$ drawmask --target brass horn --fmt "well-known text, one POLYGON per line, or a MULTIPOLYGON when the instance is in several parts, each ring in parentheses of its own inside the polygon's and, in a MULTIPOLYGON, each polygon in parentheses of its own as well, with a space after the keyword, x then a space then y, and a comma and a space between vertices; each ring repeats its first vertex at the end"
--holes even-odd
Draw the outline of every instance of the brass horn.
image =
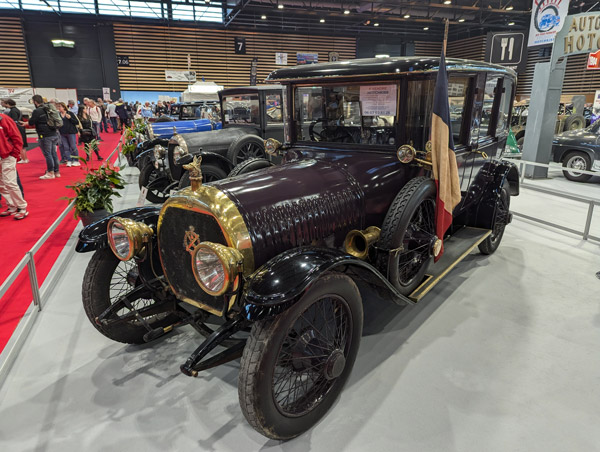
POLYGON ((346 253, 363 260, 368 257, 368 250, 371 245, 379 240, 381 229, 375 226, 372 226, 363 231, 357 230, 353 230, 348 233, 345 239, 344 246, 346 253))

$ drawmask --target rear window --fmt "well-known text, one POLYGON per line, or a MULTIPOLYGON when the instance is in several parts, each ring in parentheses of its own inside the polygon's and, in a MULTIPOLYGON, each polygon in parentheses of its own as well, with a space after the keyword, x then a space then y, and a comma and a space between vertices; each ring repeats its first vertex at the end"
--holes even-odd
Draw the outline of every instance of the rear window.
POLYGON ((260 125, 260 114, 258 94, 248 94, 246 95, 232 95, 224 96, 222 100, 223 106, 224 120, 225 124, 247 124, 260 125))

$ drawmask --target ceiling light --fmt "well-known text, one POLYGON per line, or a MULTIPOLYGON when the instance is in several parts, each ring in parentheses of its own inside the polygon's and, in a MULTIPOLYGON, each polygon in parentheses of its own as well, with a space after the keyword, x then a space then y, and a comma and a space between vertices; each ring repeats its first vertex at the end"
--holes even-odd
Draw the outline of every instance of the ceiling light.
POLYGON ((464 20, 466 19, 462 18, 457 21, 461 23, 464 22, 466 21, 464 20))
POLYGON ((375 58, 388 58, 389 56, 389 54, 377 54, 376 53, 375 58))
POLYGON ((429 27, 423 27, 424 32, 425 31, 429 30, 429 27))
POLYGON ((61 47, 74 48, 75 46, 75 42, 71 40, 58 39, 55 39, 51 40, 53 46, 56 47, 61 47))
POLYGON ((284 5, 282 4, 278 4, 277 8, 279 9, 283 9, 284 7, 284 5))
POLYGON ((267 18, 267 16, 266 15, 262 15, 261 18, 262 20, 266 20, 267 18))
POLYGON ((446 0, 442 3, 446 5, 447 5, 451 4, 451 0, 446 0))
POLYGON ((373 25, 376 27, 380 26, 379 25, 379 23, 374 23, 373 25))
POLYGON ((505 10, 510 11, 514 9, 514 7, 512 5, 505 8, 507 9, 505 10))
POLYGON ((347 10, 347 8, 344 12, 345 16, 346 15, 350 14, 350 10, 347 10))
POLYGON ((515 25, 515 22, 509 22, 508 25, 511 26, 515 25))
POLYGON ((406 19, 410 18, 410 14, 405 14, 403 17, 406 19))
POLYGON ((325 19, 323 18, 321 18, 320 21, 320 23, 325 23, 325 19))

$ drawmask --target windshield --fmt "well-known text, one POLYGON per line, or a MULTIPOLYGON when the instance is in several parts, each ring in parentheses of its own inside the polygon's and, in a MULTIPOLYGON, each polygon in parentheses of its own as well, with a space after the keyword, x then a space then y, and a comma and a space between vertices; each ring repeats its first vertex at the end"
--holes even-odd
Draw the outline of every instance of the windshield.
POLYGON ((224 120, 225 124, 249 124, 260 125, 260 115, 258 94, 245 94, 243 95, 231 95, 223 96, 222 100, 224 113, 224 120))
POLYGON ((386 84, 353 84, 301 87, 295 88, 294 119, 297 140, 380 145, 396 145, 396 122, 398 106, 398 85, 394 81, 386 84))
POLYGON ((216 106, 203 104, 193 104, 191 105, 183 105, 181 108, 181 119, 202 119, 219 120, 218 109, 216 106))
POLYGON ((170 109, 170 114, 176 116, 180 115, 179 114, 180 106, 178 105, 172 105, 170 109))

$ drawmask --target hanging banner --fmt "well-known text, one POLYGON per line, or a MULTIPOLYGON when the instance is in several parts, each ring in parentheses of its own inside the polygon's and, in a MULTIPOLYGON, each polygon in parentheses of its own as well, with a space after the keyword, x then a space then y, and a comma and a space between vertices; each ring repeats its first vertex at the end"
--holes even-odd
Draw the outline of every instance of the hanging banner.
POLYGON ((165 70, 165 77, 166 81, 177 82, 196 82, 196 71, 185 71, 165 70))
POLYGON ((298 65, 307 64, 311 64, 318 63, 318 53, 297 53, 297 63, 298 65))
POLYGON ((257 56, 252 59, 251 65, 250 78, 250 86, 255 86, 257 83, 257 76, 258 60, 257 56))
POLYGON ((569 0, 533 0, 528 46, 529 47, 548 44, 553 44, 556 35, 563 27, 568 12, 569 4, 569 0))
POLYGON ((288 58, 288 54, 286 53, 281 53, 277 52, 275 55, 275 64, 278 65, 287 65, 288 58))
POLYGON ((33 88, 0 88, 0 98, 9 98, 15 101, 17 108, 22 110, 23 108, 32 109, 33 106, 29 102, 32 97, 35 93, 33 88))

